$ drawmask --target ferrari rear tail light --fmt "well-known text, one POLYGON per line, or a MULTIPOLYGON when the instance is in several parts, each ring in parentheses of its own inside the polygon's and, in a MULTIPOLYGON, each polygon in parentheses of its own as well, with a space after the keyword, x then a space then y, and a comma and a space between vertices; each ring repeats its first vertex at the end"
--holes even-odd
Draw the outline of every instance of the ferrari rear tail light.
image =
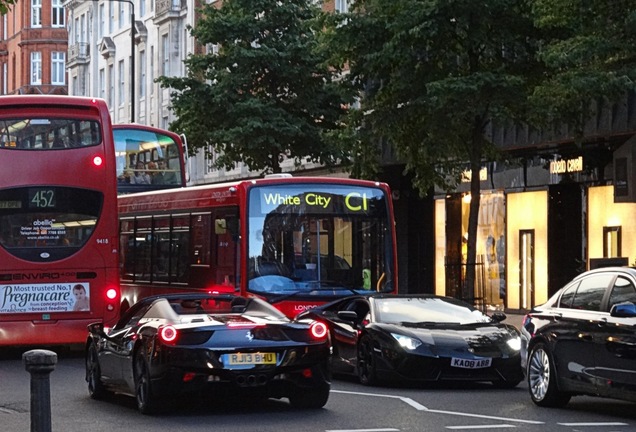
POLYGON ((159 332, 159 337, 162 342, 167 343, 171 343, 175 341, 178 335, 176 328, 170 325, 168 325, 160 327, 159 332))
POLYGON ((315 322, 311 324, 310 328, 310 332, 313 337, 317 339, 321 339, 327 336, 328 331, 327 327, 324 323, 320 322, 315 322))

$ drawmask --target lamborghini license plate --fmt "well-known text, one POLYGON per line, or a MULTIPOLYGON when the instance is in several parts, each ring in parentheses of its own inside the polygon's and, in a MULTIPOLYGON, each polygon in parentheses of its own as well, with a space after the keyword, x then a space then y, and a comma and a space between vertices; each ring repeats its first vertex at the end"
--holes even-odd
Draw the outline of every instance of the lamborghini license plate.
POLYGON ((453 367, 469 369, 473 369, 486 368, 491 366, 492 360, 491 358, 475 359, 471 359, 451 358, 451 366, 453 367))

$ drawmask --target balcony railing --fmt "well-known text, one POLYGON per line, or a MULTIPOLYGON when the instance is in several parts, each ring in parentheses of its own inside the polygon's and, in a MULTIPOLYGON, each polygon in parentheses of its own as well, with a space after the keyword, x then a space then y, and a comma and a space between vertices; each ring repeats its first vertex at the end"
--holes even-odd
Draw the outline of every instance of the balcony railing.
POLYGON ((162 18, 169 18, 178 17, 180 12, 185 5, 185 2, 182 0, 156 0, 155 7, 155 19, 162 18))
POLYGON ((68 63, 77 62, 86 62, 90 60, 90 47, 88 43, 82 43, 76 43, 69 45, 68 50, 68 63))

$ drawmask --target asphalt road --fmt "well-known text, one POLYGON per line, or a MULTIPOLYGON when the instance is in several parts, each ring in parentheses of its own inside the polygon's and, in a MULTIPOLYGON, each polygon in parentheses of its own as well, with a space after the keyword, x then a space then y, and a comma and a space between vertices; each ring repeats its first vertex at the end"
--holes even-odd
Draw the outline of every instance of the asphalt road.
MULTIPOLYGON (((322 410, 294 410, 286 400, 270 400, 251 403, 244 401, 215 401, 175 398, 173 409, 155 416, 144 416, 138 413, 133 398, 114 395, 103 401, 94 401, 88 397, 84 375, 84 363, 82 355, 61 352, 55 369, 49 377, 53 432, 167 432, 184 431, 273 432, 288 431, 319 432, 377 432, 473 430, 499 431, 513 429, 536 432, 623 432, 636 431, 636 406, 629 403, 578 396, 564 409, 542 409, 531 404, 525 382, 514 389, 494 389, 490 384, 471 384, 371 387, 361 386, 356 380, 339 378, 334 380, 329 401, 322 410)), ((30 377, 21 361, 21 353, 4 350, 0 354, 0 432, 30 431, 30 377)))

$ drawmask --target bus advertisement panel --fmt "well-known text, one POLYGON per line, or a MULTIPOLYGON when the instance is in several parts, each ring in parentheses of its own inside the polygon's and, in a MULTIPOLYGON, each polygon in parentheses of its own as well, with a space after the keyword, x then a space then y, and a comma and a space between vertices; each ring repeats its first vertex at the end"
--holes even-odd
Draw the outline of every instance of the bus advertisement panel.
POLYGON ((192 187, 180 190, 119 196, 122 294, 125 308, 146 295, 180 290, 239 291, 243 294, 265 298, 290 317, 302 311, 353 293, 397 292, 397 265, 393 211, 388 186, 384 183, 323 177, 268 177, 262 179, 192 187))
POLYGON ((109 324, 115 323, 118 314, 119 298, 116 191, 114 169, 114 150, 109 112, 104 100, 64 96, 20 96, 0 96, 0 233, 0 345, 47 345, 81 343, 86 340, 88 324, 99 321, 109 324))
POLYGON ((115 124, 113 127, 116 161, 117 185, 119 194, 131 193, 170 188, 182 187, 186 186, 185 175, 185 154, 183 142, 180 136, 170 131, 140 124, 115 124))

